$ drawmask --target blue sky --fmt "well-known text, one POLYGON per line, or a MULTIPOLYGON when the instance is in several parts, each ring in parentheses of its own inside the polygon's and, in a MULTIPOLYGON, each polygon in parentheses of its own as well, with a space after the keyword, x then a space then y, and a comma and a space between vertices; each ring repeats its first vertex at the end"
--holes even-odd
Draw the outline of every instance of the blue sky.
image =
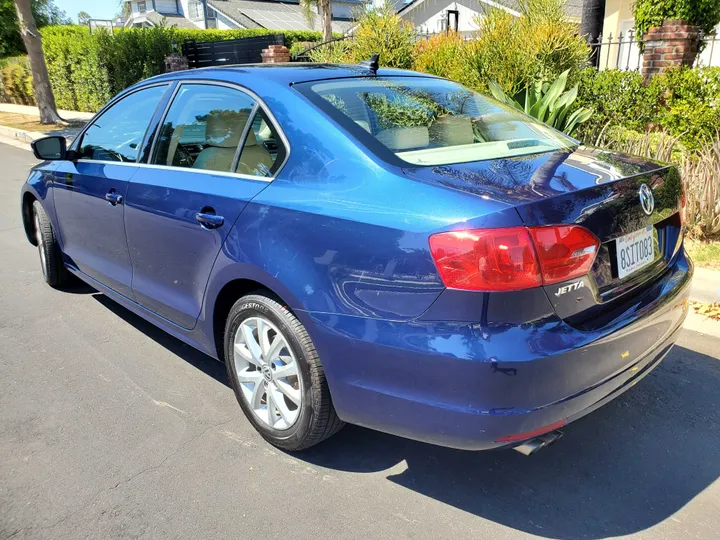
POLYGON ((119 0, 93 0, 91 3, 86 0, 55 0, 55 4, 69 16, 73 21, 77 21, 77 14, 81 11, 85 11, 90 14, 92 18, 107 19, 113 18, 121 9, 119 4, 119 0))

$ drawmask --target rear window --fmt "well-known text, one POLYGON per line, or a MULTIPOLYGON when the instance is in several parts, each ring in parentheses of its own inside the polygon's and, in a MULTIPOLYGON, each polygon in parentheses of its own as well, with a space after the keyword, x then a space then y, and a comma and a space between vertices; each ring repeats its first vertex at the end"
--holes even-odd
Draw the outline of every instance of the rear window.
POLYGON ((297 89, 372 149, 391 152, 402 161, 415 165, 440 165, 501 158, 574 148, 576 141, 520 112, 452 82, 441 79, 406 77, 343 79, 313 82, 295 85, 297 89))

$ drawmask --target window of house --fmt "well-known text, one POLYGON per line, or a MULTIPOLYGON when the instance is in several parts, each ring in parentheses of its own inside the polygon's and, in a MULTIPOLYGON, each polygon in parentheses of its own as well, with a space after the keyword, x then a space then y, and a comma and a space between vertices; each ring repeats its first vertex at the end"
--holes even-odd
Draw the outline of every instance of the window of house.
POLYGON ((146 2, 144 1, 141 1, 137 2, 137 7, 139 12, 142 13, 146 12, 146 2))
POLYGON ((203 7, 202 2, 196 1, 191 0, 188 5, 189 17, 192 20, 204 20, 203 11, 203 7))
POLYGON ((143 89, 129 95, 113 105, 91 124, 83 135, 79 148, 81 159, 105 161, 133 162, 137 159, 144 136, 151 119, 168 85, 162 85, 143 89))

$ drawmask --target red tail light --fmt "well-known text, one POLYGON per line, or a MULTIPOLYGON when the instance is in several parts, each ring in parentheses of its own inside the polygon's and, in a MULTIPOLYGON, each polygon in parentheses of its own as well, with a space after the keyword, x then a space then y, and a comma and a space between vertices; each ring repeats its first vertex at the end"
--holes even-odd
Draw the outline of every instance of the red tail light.
POLYGON ((553 227, 486 229, 447 232, 430 235, 430 250, 444 284, 449 288, 484 291, 504 291, 525 289, 559 282, 586 274, 593 264, 600 242, 592 233, 577 225, 562 225, 553 227))

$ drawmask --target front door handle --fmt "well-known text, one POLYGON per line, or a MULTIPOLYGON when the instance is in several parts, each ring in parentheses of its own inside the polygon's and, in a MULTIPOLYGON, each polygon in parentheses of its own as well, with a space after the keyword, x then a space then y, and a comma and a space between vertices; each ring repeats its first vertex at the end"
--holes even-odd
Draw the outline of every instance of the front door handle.
POLYGON ((121 194, 117 193, 117 191, 113 188, 105 195, 105 199, 110 203, 110 205, 114 206, 118 204, 122 204, 123 198, 121 194))
POLYGON ((204 228, 211 229, 218 228, 224 224, 224 217, 205 211, 196 214, 195 218, 204 228))

